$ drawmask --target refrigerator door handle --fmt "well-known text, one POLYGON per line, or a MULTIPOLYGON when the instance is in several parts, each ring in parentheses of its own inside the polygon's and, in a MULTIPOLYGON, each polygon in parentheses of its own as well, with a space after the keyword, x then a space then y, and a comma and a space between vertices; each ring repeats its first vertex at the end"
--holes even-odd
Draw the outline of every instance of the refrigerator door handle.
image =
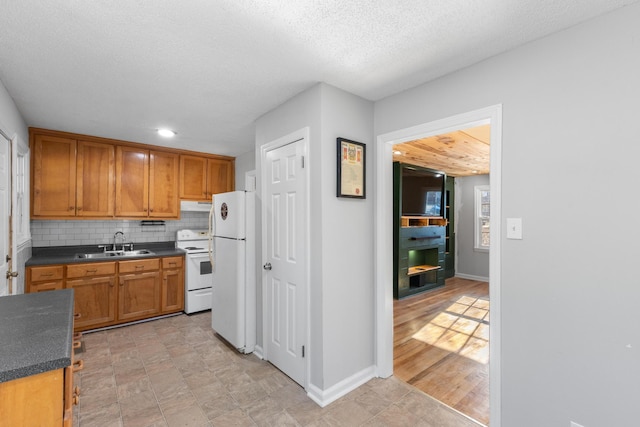
POLYGON ((209 223, 208 246, 208 251, 210 262, 211 262, 212 270, 215 270, 215 267, 213 251, 213 239, 215 231, 215 220, 214 211, 215 205, 213 202, 213 196, 212 198, 212 204, 211 208, 209 212, 209 223))

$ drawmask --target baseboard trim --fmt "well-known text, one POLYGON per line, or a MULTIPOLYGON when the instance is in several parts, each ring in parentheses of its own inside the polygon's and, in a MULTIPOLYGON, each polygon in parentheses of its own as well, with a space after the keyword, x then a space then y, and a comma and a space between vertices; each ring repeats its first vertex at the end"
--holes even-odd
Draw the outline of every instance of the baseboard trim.
POLYGON ((322 390, 313 384, 309 384, 307 390, 307 396, 310 398, 320 406, 324 407, 359 387, 371 379, 375 377, 375 367, 371 366, 360 371, 350 377, 343 380, 331 387, 325 390, 322 390))
POLYGON ((481 281, 485 282, 489 282, 489 277, 487 277, 472 275, 461 273, 457 273, 456 272, 455 277, 463 278, 464 279, 481 281))
POLYGON ((263 360, 264 360, 264 356, 263 349, 261 346, 257 345, 255 345, 253 353, 254 355, 263 360))

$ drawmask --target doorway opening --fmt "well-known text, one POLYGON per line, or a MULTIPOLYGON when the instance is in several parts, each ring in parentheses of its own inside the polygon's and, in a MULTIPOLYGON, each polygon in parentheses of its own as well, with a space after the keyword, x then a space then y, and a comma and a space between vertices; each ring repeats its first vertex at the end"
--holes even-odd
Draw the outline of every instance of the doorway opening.
MULTIPOLYGON (((445 327, 448 321, 458 329, 466 330, 462 325, 466 324, 468 333, 466 341, 481 342, 483 336, 487 338, 491 360, 490 367, 490 417, 492 426, 500 426, 500 301, 499 297, 500 281, 500 209, 501 105, 490 107, 378 136, 376 196, 376 229, 377 233, 376 250, 376 317, 377 339, 376 348, 378 375, 386 378, 394 373, 394 306, 395 302, 389 280, 393 275, 392 261, 393 235, 393 213, 391 209, 393 198, 392 167, 394 145, 477 126, 491 125, 490 145, 491 203, 491 250, 489 254, 490 278, 491 286, 488 291, 491 302, 491 322, 488 321, 487 298, 481 294, 462 295, 456 300, 448 304, 442 315, 435 314, 430 321, 441 324, 428 323, 423 330, 413 333, 424 341, 435 339, 428 333, 436 331, 441 334, 454 334, 450 327, 445 327), (483 309, 486 315, 478 319, 469 316, 473 313, 480 314, 483 309), (491 340, 486 334, 488 328, 491 340)), ((482 358, 483 351, 477 351, 475 357, 482 358)), ((471 356, 471 350, 457 349, 471 356)), ((459 282, 466 279, 454 278, 459 282)), ((438 289, 426 292, 436 293, 438 289)))

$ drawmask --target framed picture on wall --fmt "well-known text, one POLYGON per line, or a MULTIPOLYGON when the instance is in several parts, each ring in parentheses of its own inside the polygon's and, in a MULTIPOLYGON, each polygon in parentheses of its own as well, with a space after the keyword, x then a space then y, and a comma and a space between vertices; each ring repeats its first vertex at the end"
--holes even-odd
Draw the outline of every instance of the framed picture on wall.
POLYGON ((337 197, 354 198, 362 199, 366 198, 366 148, 365 144, 342 138, 337 138, 337 197))

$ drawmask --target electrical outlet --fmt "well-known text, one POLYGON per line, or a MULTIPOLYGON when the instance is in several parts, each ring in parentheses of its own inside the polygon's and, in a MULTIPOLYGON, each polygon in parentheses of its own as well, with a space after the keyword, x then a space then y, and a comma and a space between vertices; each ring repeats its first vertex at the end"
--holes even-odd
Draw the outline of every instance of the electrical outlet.
POLYGON ((575 422, 571 421, 570 423, 570 427, 584 427, 584 426, 575 422))

